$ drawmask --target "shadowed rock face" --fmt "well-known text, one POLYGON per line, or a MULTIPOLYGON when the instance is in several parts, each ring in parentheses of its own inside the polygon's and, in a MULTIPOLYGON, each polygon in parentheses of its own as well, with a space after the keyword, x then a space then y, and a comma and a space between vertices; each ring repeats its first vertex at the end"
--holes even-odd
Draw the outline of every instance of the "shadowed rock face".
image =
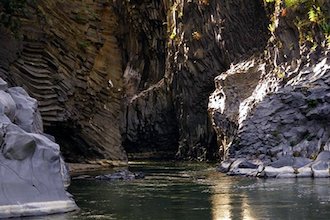
MULTIPOLYGON (((167 1, 154 1, 147 2, 131 1, 128 8, 129 12, 134 15, 128 24, 131 35, 138 36, 146 36, 146 41, 142 46, 143 50, 136 46, 133 54, 130 46, 128 52, 128 65, 124 76, 130 76, 130 85, 135 84, 136 96, 128 97, 126 119, 123 129, 124 144, 129 152, 138 152, 142 146, 148 151, 153 151, 170 149, 175 152, 177 157, 181 158, 200 159, 213 158, 217 156, 216 139, 207 114, 208 97, 214 89, 213 80, 215 76, 229 67, 230 62, 241 56, 251 53, 264 45, 266 37, 265 33, 267 20, 262 5, 259 1, 213 1, 190 1, 176 0, 171 4, 167 1), (150 80, 143 81, 145 70, 149 70, 150 80), (145 55, 151 61, 145 64, 145 55), (166 57, 159 51, 166 51, 166 57), (132 63, 137 63, 141 66, 132 65, 132 63), (147 54, 142 51, 151 50, 147 54), (153 84, 157 78, 161 80, 153 84), (165 31, 164 20, 167 25, 165 31), (159 69, 160 65, 166 69, 159 69), (166 35, 163 39, 160 35, 166 35)), ((140 37, 131 38, 128 45, 136 45, 140 37)))
POLYGON ((251 53, 265 43, 267 21, 261 1, 187 1, 183 0, 169 1, 87 1, 69 1, 47 0, 36 1, 36 5, 28 5, 25 15, 21 15, 21 26, 22 39, 18 40, 11 37, 5 30, 1 30, 0 38, 0 73, 10 84, 22 86, 34 97, 38 100, 46 131, 54 135, 61 146, 64 155, 68 161, 81 161, 86 159, 103 158, 125 162, 127 158, 124 148, 131 154, 144 153, 167 155, 172 157, 205 159, 215 157, 217 153, 216 139, 207 114, 207 99, 214 88, 213 77, 228 68, 230 63, 240 56, 251 53))
POLYGON ((46 130, 53 134, 62 146, 63 152, 68 160, 82 160, 86 158, 104 158, 122 161, 127 160, 122 144, 129 153, 146 152, 165 152, 183 158, 192 158, 205 159, 217 156, 216 139, 207 114, 207 102, 209 94, 214 90, 213 77, 228 68, 230 63, 240 56, 252 53, 254 49, 260 48, 265 42, 267 21, 261 1, 246 2, 242 0, 228 1, 186 1, 182 0, 170 1, 68 1, 47 0, 37 2, 37 6, 32 5, 28 6, 26 15, 22 16, 22 40, 15 40, 2 30, 0 47, 7 53, 1 53, 0 72, 11 84, 24 86, 30 95, 38 99, 46 130), (82 156, 77 158, 74 154, 82 156))
POLYGON ((104 158, 126 162, 127 158, 124 150, 121 146, 121 137, 119 127, 121 122, 119 118, 123 84, 122 56, 114 33, 117 29, 118 21, 111 7, 103 1, 66 1, 49 0, 32 3, 25 8, 25 15, 21 15, 21 26, 20 31, 23 38, 15 39, 5 30, 0 30, 0 75, 12 85, 22 86, 28 91, 30 95, 38 100, 46 131, 54 135, 62 147, 63 153, 69 161, 80 161, 86 158, 104 158))
POLYGON ((28 96, 24 89, 20 87, 7 88, 3 82, 0 92, 0 132, 1 136, 0 161, 0 218, 40 215, 72 211, 78 209, 75 203, 65 190, 65 184, 67 187, 69 177, 63 161, 61 158, 59 146, 42 133, 42 123, 36 100, 28 96))

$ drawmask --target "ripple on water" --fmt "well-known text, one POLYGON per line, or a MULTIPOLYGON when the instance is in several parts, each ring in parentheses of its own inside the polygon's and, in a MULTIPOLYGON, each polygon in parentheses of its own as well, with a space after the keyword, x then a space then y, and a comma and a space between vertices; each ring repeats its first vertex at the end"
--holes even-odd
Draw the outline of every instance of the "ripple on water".
POLYGON ((163 163, 140 163, 142 164, 132 164, 131 172, 143 171, 147 176, 143 180, 108 182, 92 180, 73 180, 70 189, 82 211, 77 213, 62 215, 62 218, 45 218, 39 220, 64 220, 77 219, 81 220, 92 219, 110 219, 129 220, 149 219, 166 220, 171 219, 208 220, 245 219, 249 220, 264 219, 328 219, 330 215, 330 179, 263 179, 235 177, 230 177, 216 172, 212 165, 189 164, 181 163, 177 164, 163 163))

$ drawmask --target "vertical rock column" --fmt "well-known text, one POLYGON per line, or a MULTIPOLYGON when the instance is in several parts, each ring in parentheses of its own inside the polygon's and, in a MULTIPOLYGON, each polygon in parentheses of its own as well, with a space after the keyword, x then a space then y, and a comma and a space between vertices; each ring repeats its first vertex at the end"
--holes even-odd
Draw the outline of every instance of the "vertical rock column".
POLYGON ((176 0, 172 5, 168 20, 168 26, 170 38, 169 45, 169 67, 167 71, 167 78, 171 81, 172 87, 172 94, 175 105, 176 116, 178 121, 180 137, 178 156, 183 157, 203 159, 217 155, 216 139, 210 122, 208 118, 207 108, 209 95, 214 89, 213 78, 227 69, 229 65, 240 57, 245 56, 262 47, 266 41, 266 24, 267 20, 261 1, 246 1, 242 0, 228 1, 220 0, 194 1, 176 0))
POLYGON ((28 93, 39 101, 41 114, 47 131, 54 135, 61 145, 66 160, 80 162, 89 159, 103 158, 122 163, 127 163, 127 158, 125 152, 121 145, 121 137, 119 129, 120 124, 121 100, 123 94, 122 65, 122 57, 115 34, 118 27, 118 21, 112 7, 106 1, 70 1, 47 0, 37 1, 27 6, 25 15, 20 18, 21 24, 20 32, 23 38, 13 40, 5 31, 1 32, 0 51, 7 51, 10 56, 0 53, 0 73, 10 84, 24 87, 28 93))

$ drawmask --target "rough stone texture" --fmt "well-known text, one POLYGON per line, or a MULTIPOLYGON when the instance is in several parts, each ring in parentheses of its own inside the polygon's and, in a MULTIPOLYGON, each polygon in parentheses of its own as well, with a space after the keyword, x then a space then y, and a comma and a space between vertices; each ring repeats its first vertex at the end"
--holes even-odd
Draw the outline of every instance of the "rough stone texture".
POLYGON ((231 62, 254 52, 261 48, 265 45, 267 37, 266 29, 267 23, 267 19, 261 1, 246 1, 242 0, 228 1, 219 0, 201 1, 190 1, 178 0, 172 8, 172 13, 168 20, 170 33, 175 34, 169 45, 169 67, 168 77, 172 84, 172 94, 179 127, 179 147, 178 156, 184 157, 201 158, 201 159, 217 155, 216 138, 207 114, 208 97, 214 89, 213 82, 214 77, 228 68, 231 62))
POLYGON ((42 126, 41 117, 37 107, 37 101, 27 95, 23 88, 15 87, 0 91, 0 131, 1 135, 0 160, 0 218, 40 215, 72 211, 78 209, 75 203, 65 190, 69 182, 68 172, 60 155, 60 151, 59 146, 42 133, 42 126))
POLYGON ((174 107, 169 97, 164 81, 161 81, 157 84, 142 92, 138 95, 132 98, 126 109, 126 116, 124 119, 125 130, 123 132, 125 138, 123 143, 127 152, 133 154, 128 156, 137 158, 140 157, 159 157, 164 158, 169 157, 173 158, 177 150, 178 134, 177 122, 175 121, 174 107))
POLYGON ((314 33, 317 49, 313 50, 306 40, 300 38, 298 30, 293 18, 300 15, 289 8, 288 16, 281 14, 282 6, 277 5, 275 9, 274 16, 276 28, 263 54, 255 55, 234 65, 215 79, 216 89, 209 99, 209 113, 217 135, 220 152, 223 160, 229 160, 220 165, 219 170, 231 174, 281 178, 300 177, 329 177, 329 159, 325 159, 321 162, 316 160, 317 156, 329 151, 330 128, 329 121, 329 111, 330 107, 328 98, 330 90, 330 74, 329 46, 320 31, 310 30, 314 33), (243 158, 252 164, 259 165, 258 169, 247 170, 236 165, 242 162, 243 158))
MULTIPOLYGON (((264 96, 258 103, 253 102, 255 106, 249 106, 249 111, 246 112, 246 101, 239 100, 236 96, 232 96, 226 82, 222 82, 227 78, 224 76, 218 77, 219 85, 218 89, 222 92, 223 96, 219 98, 219 91, 215 92, 210 98, 210 106, 213 116, 214 124, 217 128, 219 139, 226 137, 232 141, 223 146, 230 150, 229 154, 223 156, 225 160, 229 157, 243 158, 260 161, 266 166, 263 175, 270 177, 275 177, 281 173, 280 177, 303 177, 307 176, 322 177, 329 177, 329 171, 328 166, 330 161, 327 156, 321 156, 329 152, 328 146, 330 137, 329 124, 329 112, 330 106, 328 98, 330 91, 329 86, 330 60, 326 57, 322 57, 316 64, 311 67, 305 66, 300 69, 297 74, 288 81, 281 84, 277 83, 278 88, 272 93, 263 92, 264 96), (235 129, 231 133, 218 125, 224 125, 219 115, 235 124, 235 129), (228 110, 226 105, 234 102, 235 100, 240 103, 239 108, 231 108, 228 110), (283 172, 282 167, 288 167, 291 169, 297 169, 293 173, 287 169, 283 172), (285 173, 290 173, 290 175, 283 175, 285 173)), ((231 86, 237 87, 251 95, 247 99, 259 100, 255 96, 261 90, 256 84, 254 93, 249 92, 240 82, 239 80, 235 80, 236 84, 231 84, 231 86)), ((237 173, 235 166, 231 165, 231 168, 226 168, 232 172, 237 173)), ((239 79, 241 73, 237 71, 236 79, 239 79)), ((230 70, 227 77, 231 76, 230 70)), ((227 163, 223 166, 227 167, 227 163)))
POLYGON ((207 104, 208 96, 214 88, 213 79, 218 73, 227 69, 231 61, 240 56, 251 53, 264 45, 267 37, 266 30, 267 20, 262 6, 259 1, 248 2, 239 0, 229 2, 211 0, 207 2, 178 0, 172 2, 152 0, 144 3, 133 1, 124 4, 124 11, 120 14, 129 15, 130 20, 124 20, 124 24, 129 27, 128 37, 123 38, 124 49, 128 61, 124 75, 127 100, 126 118, 123 130, 124 145, 129 152, 150 151, 166 151, 177 152, 176 156, 180 158, 200 159, 213 158, 217 156, 217 149, 214 133, 207 115, 207 104), (138 44, 143 44, 142 49, 138 44))
POLYGON ((248 2, 244 0, 226 1, 222 0, 198 1, 177 0, 173 1, 110 1, 96 0, 71 1, 47 0, 30 4, 26 9, 25 15, 21 15, 21 26, 22 39, 18 40, 10 36, 5 30, 1 30, 0 39, 0 74, 12 85, 19 85, 25 88, 31 96, 38 100, 46 131, 51 133, 61 145, 63 153, 67 160, 74 161, 97 158, 102 158, 126 162, 127 158, 122 144, 129 153, 149 153, 173 156, 175 154, 181 158, 197 158, 201 160, 217 156, 217 149, 214 133, 207 115, 207 99, 214 88, 213 79, 218 73, 227 69, 232 61, 262 48, 267 38, 267 20, 261 1, 248 2))
POLYGON ((178 127, 170 90, 169 86, 166 79, 164 79, 166 63, 166 33, 167 29, 166 21, 167 11, 169 8, 168 1, 161 1, 154 0, 150 1, 131 1, 117 2, 114 6, 120 19, 120 39, 123 57, 124 72, 123 76, 125 93, 123 101, 123 119, 121 128, 122 132, 123 145, 130 156, 135 158, 142 157, 173 157, 177 151, 178 133, 178 127))
POLYGON ((30 95, 38 100, 40 110, 46 130, 56 137, 61 146, 66 159, 78 161, 84 158, 103 158, 125 162, 127 158, 125 152, 121 146, 121 137, 119 128, 121 99, 123 92, 123 83, 122 56, 115 33, 118 29, 118 19, 112 7, 105 1, 100 0, 96 1, 69 1, 48 0, 31 2, 25 9, 25 14, 21 16, 21 39, 16 39, 4 29, 0 29, 0 74, 9 84, 21 86, 27 90, 30 95))

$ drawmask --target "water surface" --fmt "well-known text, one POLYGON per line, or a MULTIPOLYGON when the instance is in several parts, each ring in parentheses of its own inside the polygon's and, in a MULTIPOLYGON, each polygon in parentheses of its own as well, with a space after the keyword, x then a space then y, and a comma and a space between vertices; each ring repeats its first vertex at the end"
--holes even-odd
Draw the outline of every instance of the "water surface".
POLYGON ((171 219, 204 220, 211 219, 215 220, 238 219, 250 220, 255 219, 309 219, 329 219, 330 213, 330 179, 259 179, 253 178, 231 177, 218 173, 214 169, 214 165, 187 163, 164 163, 151 162, 147 163, 134 163, 130 165, 130 171, 143 171, 147 176, 143 180, 109 182, 94 180, 74 180, 69 190, 74 196, 81 212, 37 218, 41 220, 101 219, 136 220, 141 219, 145 220, 150 219, 160 220, 171 219))

